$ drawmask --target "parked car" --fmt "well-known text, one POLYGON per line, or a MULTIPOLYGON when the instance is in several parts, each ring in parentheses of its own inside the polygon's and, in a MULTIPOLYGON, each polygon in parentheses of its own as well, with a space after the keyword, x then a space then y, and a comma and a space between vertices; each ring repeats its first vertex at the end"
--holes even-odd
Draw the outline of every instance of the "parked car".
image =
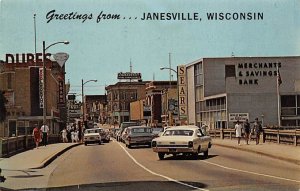
POLYGON ((102 140, 104 141, 102 142, 109 143, 110 141, 110 136, 111 138, 110 131, 108 129, 104 129, 104 132, 105 134, 102 140))
POLYGON ((127 126, 123 131, 120 136, 119 141, 125 143, 125 139, 128 133, 127 129, 129 128, 127 126))
POLYGON ((137 126, 140 124, 137 122, 122 122, 119 129, 121 129, 118 131, 120 131, 117 135, 117 141, 121 141, 121 142, 123 141, 122 136, 123 133, 126 128, 132 126, 137 126))
POLYGON ((86 145, 90 143, 98 143, 100 146, 101 142, 100 129, 98 128, 95 128, 91 129, 86 129, 84 132, 83 141, 85 145, 86 145))
POLYGON ((203 134, 201 130, 196 126, 178 126, 174 127, 171 127, 165 130, 163 134, 159 137, 152 140, 152 145, 153 151, 158 153, 159 160, 162 160, 166 154, 171 154, 175 155, 180 154, 191 155, 197 158, 199 153, 204 153, 204 157, 208 157, 208 152, 212 145, 212 140, 210 136, 203 134))
POLYGON ((123 140, 124 140, 125 144, 128 148, 130 148, 134 145, 146 145, 150 147, 151 147, 151 142, 155 136, 156 135, 152 133, 152 129, 151 127, 139 126, 131 126, 126 129, 125 132, 123 140))

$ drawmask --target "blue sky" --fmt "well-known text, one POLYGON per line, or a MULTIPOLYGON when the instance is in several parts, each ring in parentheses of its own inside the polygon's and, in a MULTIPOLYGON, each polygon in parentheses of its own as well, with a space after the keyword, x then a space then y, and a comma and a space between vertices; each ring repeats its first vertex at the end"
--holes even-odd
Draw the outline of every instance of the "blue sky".
POLYGON ((48 49, 49 53, 65 52, 69 54, 69 59, 66 63, 66 77, 71 83, 71 92, 80 94, 81 79, 87 80, 98 79, 97 83, 90 83, 86 85, 85 94, 104 94, 104 86, 117 83, 117 72, 128 72, 131 58, 134 72, 141 72, 143 80, 152 80, 155 74, 155 80, 169 80, 169 74, 167 70, 160 71, 159 67, 168 66, 169 60, 168 53, 171 53, 171 62, 173 68, 181 64, 186 64, 203 57, 225 57, 233 55, 240 56, 300 56, 300 1, 294 0, 205 0, 150 0, 75 0, 71 1, 63 0, 0 0, 0 59, 4 61, 6 53, 34 53, 34 34, 33 15, 36 14, 37 38, 37 52, 42 52, 42 41, 45 40, 48 45, 57 41, 66 40, 70 41, 69 45, 59 44, 48 49), (140 19, 144 12, 198 13, 202 21, 144 21, 140 19), (210 12, 228 13, 241 12, 261 12, 265 15, 263 20, 243 21, 239 20, 219 21, 208 21, 205 15, 210 12), (46 14, 52 10, 59 14, 67 14, 73 12, 80 14, 92 14, 93 18, 84 22, 80 20, 53 20, 47 23, 46 14), (98 24, 95 19, 101 11, 105 13, 120 14, 122 18, 137 17, 137 19, 101 20, 98 24))

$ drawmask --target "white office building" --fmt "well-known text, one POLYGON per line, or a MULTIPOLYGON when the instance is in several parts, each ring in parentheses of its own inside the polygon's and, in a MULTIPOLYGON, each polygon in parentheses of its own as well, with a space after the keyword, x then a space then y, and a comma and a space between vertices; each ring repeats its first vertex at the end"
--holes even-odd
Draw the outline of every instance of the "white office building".
POLYGON ((186 70, 187 92, 188 124, 195 124, 200 126, 204 124, 208 125, 212 129, 233 127, 234 122, 238 119, 242 121, 248 118, 250 122, 257 118, 262 121, 264 126, 291 126, 293 127, 300 126, 300 57, 288 57, 238 57, 216 58, 204 58, 185 65, 186 70), (278 82, 280 77, 282 83, 278 82))

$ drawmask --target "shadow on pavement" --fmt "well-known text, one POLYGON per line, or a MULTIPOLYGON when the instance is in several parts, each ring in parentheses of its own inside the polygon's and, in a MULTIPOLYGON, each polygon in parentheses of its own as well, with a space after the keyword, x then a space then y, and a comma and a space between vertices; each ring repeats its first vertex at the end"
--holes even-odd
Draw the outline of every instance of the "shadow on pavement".
POLYGON ((208 158, 207 158, 202 155, 198 155, 198 156, 196 159, 195 157, 191 155, 191 156, 184 155, 180 154, 182 155, 171 156, 173 155, 166 155, 164 159, 165 160, 205 160, 211 158, 217 157, 219 155, 209 155, 208 158))
POLYGON ((16 178, 31 178, 45 176, 43 175, 19 175, 17 176, 9 176, 7 177, 16 178))
MULTIPOLYGON (((204 188, 208 186, 204 184, 197 182, 181 182, 188 185, 190 185, 190 187, 188 186, 169 181, 133 181, 131 182, 119 182, 103 183, 89 184, 81 185, 77 185, 61 187, 48 188, 34 189, 35 190, 59 191, 63 190, 65 191, 78 190, 99 191, 129 191, 133 190, 140 191, 157 191, 161 190, 166 191, 189 191, 194 190, 198 188, 204 188)), ((34 190, 32 189, 23 189, 26 190, 34 190)))

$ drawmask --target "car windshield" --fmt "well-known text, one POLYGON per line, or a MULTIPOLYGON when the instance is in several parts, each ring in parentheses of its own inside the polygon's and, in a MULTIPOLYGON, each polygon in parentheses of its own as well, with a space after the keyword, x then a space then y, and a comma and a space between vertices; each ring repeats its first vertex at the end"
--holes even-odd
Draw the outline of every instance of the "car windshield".
POLYGON ((89 129, 85 130, 85 133, 99 133, 100 131, 100 129, 89 129))
POLYGON ((149 128, 134 128, 130 131, 132 131, 132 133, 150 133, 153 131, 149 128))
POLYGON ((166 130, 164 134, 162 135, 165 136, 192 136, 194 131, 192 130, 166 130))

